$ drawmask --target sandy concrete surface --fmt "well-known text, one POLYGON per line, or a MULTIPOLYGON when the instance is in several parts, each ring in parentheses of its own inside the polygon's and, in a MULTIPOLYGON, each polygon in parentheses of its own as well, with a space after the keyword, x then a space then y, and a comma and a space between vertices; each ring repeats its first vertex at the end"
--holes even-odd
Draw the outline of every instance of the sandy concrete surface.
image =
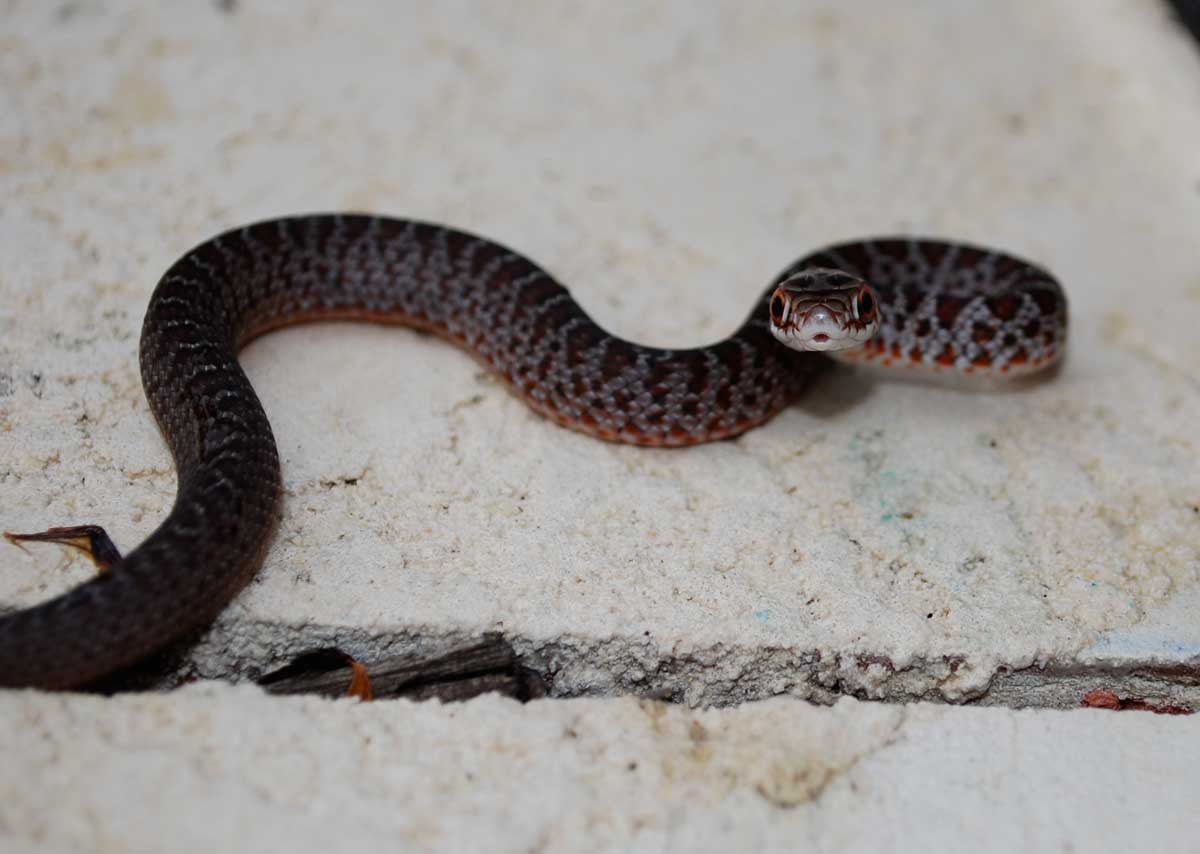
MULTIPOLYGON (((927 233, 1004 247, 1054 269, 1070 293, 1072 330, 1068 363, 1050 380, 986 393, 836 371, 799 405, 739 440, 679 452, 616 447, 554 428, 445 343, 400 330, 341 325, 292 329, 255 342, 243 359, 276 427, 287 490, 284 521, 261 574, 185 657, 184 672, 205 677, 253 676, 309 646, 336 644, 367 658, 500 630, 559 695, 654 694, 705 707, 782 694, 832 703, 839 695, 1072 707, 1097 688, 1160 705, 1200 706, 1200 386, 1200 254, 1195 249, 1200 210, 1200 58, 1153 0, 1058 0, 1046 3, 630 4, 171 3, 14 2, 0 8, 0 529, 98 522, 128 549, 162 520, 173 498, 174 473, 140 391, 135 350, 143 309, 159 274, 186 248, 233 224, 310 210, 355 209, 442 221, 512 244, 553 271, 606 328, 652 345, 695 345, 730 333, 767 280, 794 258, 823 243, 879 233, 927 233)), ((908 714, 943 733, 933 747, 968 775, 952 744, 994 761, 984 801, 970 801, 948 773, 927 806, 956 827, 993 815, 990 834, 1103 834, 1104 822, 1069 824, 1017 777, 1035 772, 1070 789, 1129 770, 1104 790, 1161 839, 1138 807, 1150 757, 1162 757, 1161 792, 1196 791, 1173 750, 1195 726, 1147 716, 967 714, 844 706, 825 713, 781 703, 767 708, 834 732, 855 720, 866 746, 908 714), (1037 758, 1025 753, 1025 731, 1043 739, 1037 758)), ((39 727, 68 719, 109 783, 78 789, 60 732, 31 741, 17 768, 88 798, 77 820, 106 833, 103 797, 117 797, 132 771, 105 736, 159 713, 193 726, 145 761, 183 763, 193 786, 234 771, 196 751, 246 703, 245 750, 263 755, 267 699, 214 690, 118 700, 5 697, 5 714, 39 727)), ((652 716, 637 704, 513 707, 488 701, 455 711, 398 707, 436 730, 497 709, 513 750, 540 756, 538 721, 576 716, 618 746, 631 716, 647 727, 652 716)), ((13 608, 44 599, 88 577, 90 566, 56 549, 3 550, 0 601, 13 608)), ((616 787, 614 776, 555 794, 560 823, 529 819, 525 841, 587 825, 598 838, 637 838, 633 819, 586 818, 616 787)), ((863 801, 864 778, 837 774, 836 797, 864 818, 846 833, 870 837, 873 802, 899 822, 922 787, 895 762, 892 790, 863 801)), ((659 824, 721 839, 718 818, 643 780, 636 790, 659 824)), ((735 773, 725 786, 768 835, 835 801, 831 792, 789 812, 735 773)), ((6 812, 5 829, 31 839, 87 840, 85 824, 56 827, 33 808, 6 812)), ((440 834, 459 832, 422 809, 389 817, 440 834)), ((278 714, 338 719, 344 706, 287 705, 278 714)), ((444 773, 491 761, 464 741, 444 773)), ((474 809, 490 796, 464 790, 453 809, 474 809)), ((353 728, 388 711, 354 711, 340 727, 353 728)), ((198 813, 191 838, 219 832, 198 813)), ((684 729, 689 711, 662 711, 684 729)), ((251 821, 231 799, 230 821, 251 821)), ((312 838, 338 838, 332 821, 312 838)))
POLYGON ((455 706, 268 698, 253 688, 209 684, 158 696, 90 697, 0 696, 0 727, 24 733, 0 769, 0 839, 8 851, 255 852, 356 850, 718 852, 741 851, 1043 851, 1194 850, 1200 821, 1193 806, 1200 795, 1200 720, 1092 711, 1023 711, 873 704, 844 699, 831 709, 784 698, 705 712, 640 699, 539 701, 524 706, 492 696, 455 706))

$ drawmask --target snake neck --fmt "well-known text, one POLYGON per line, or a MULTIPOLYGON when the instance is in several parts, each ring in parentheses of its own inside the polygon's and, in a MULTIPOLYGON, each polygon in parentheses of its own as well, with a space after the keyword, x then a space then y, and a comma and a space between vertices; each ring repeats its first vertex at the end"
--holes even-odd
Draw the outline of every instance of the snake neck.
POLYGON ((1039 372, 1056 363, 1065 353, 1068 324, 1066 296, 1056 279, 1045 269, 1007 253, 945 241, 910 238, 881 238, 833 245, 802 259, 779 276, 780 281, 806 267, 832 267, 870 282, 879 300, 879 332, 861 347, 830 354, 839 361, 903 369, 934 375, 956 374, 971 381, 1015 379, 1039 372))

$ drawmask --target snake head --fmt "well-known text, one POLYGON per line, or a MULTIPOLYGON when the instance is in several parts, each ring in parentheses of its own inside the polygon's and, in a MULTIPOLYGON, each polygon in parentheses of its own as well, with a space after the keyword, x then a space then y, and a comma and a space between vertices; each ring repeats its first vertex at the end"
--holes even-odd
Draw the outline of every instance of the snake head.
POLYGON ((776 339, 790 348, 802 351, 824 351, 848 349, 861 345, 872 337, 879 328, 878 298, 871 286, 861 279, 839 270, 824 268, 809 268, 788 277, 776 287, 769 301, 770 329, 776 339))

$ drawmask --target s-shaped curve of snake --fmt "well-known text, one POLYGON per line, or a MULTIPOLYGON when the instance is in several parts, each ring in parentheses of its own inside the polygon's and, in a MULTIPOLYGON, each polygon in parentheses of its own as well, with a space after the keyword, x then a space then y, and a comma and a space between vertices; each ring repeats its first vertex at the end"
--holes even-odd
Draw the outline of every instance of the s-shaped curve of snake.
POLYGON ((177 499, 168 517, 147 540, 96 577, 49 601, 0 617, 0 686, 81 687, 129 665, 212 619, 246 583, 261 564, 280 510, 281 476, 276 446, 264 410, 235 357, 245 343, 277 327, 314 320, 355 319, 416 327, 457 343, 484 362, 536 411, 564 426, 607 440, 653 446, 683 446, 732 437, 768 420, 797 396, 828 359, 793 347, 822 350, 858 344, 840 353, 845 358, 989 377, 1020 376, 1054 363, 1066 347, 1066 299, 1053 276, 1030 263, 990 250, 933 240, 877 239, 840 244, 806 256, 779 274, 736 333, 707 347, 673 350, 635 345, 600 328, 552 276, 521 255, 484 238, 434 224, 369 216, 331 214, 277 219, 226 232, 189 251, 166 272, 150 299, 139 346, 144 389, 179 471, 177 499))

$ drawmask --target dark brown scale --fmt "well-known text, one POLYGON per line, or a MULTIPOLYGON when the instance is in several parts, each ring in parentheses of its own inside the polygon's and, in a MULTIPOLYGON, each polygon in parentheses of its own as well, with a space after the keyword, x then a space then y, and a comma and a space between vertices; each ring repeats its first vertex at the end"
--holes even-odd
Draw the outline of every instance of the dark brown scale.
POLYGON ((951 327, 966 305, 966 301, 962 299, 954 297, 945 297, 938 301, 936 311, 936 316, 939 322, 942 326, 947 328, 951 327))
MULTIPOLYGON (((316 320, 351 319, 411 326, 465 346, 509 383, 531 407, 559 424, 605 439, 643 445, 684 446, 731 437, 766 421, 796 396, 828 360, 790 350, 775 341, 768 328, 769 298, 777 283, 800 269, 825 265, 868 279, 878 294, 882 333, 863 350, 868 355, 890 352, 903 362, 899 335, 917 333, 907 358, 931 352, 925 338, 938 318, 957 314, 979 292, 959 281, 964 257, 988 263, 1007 257, 939 242, 894 239, 841 244, 804 257, 778 276, 739 329, 721 342, 689 351, 637 346, 603 331, 556 281, 530 261, 491 241, 437 225, 365 216, 319 215, 264 222, 225 233, 193 249, 171 267, 154 290, 143 325, 139 360, 145 392, 175 459, 180 487, 171 513, 146 541, 94 579, 46 603, 0 617, 0 685, 58 688, 84 685, 134 662, 214 617, 260 566, 279 512, 280 470, 276 446, 263 409, 235 358, 239 348, 257 336, 281 326, 316 320), (905 281, 879 274, 885 264, 905 281)), ((1046 320, 1040 359, 1047 362, 1063 347, 1066 301, 1049 275, 1020 261, 1011 286, 985 282, 1019 307, 1014 293, 1023 287, 1046 320)))
POLYGON ((1053 289, 1046 287, 1029 289, 1026 291, 1034 301, 1043 316, 1051 317, 1060 311, 1065 311, 1065 302, 1060 291, 1057 286, 1053 289))
POLYGON ((1019 298, 1012 295, 989 300, 987 302, 991 314, 1002 321, 1006 321, 1010 320, 1015 316, 1020 304, 1019 298))
POLYGON ((929 269, 937 269, 951 249, 953 245, 939 242, 926 241, 920 244, 921 248, 921 255, 929 269))
POLYGON ((907 286, 909 287, 899 288, 896 292, 906 310, 911 313, 915 313, 918 309, 926 295, 921 289, 915 286, 907 286))
POLYGON ((961 247, 955 264, 968 269, 977 265, 992 253, 986 250, 975 247, 961 247))

